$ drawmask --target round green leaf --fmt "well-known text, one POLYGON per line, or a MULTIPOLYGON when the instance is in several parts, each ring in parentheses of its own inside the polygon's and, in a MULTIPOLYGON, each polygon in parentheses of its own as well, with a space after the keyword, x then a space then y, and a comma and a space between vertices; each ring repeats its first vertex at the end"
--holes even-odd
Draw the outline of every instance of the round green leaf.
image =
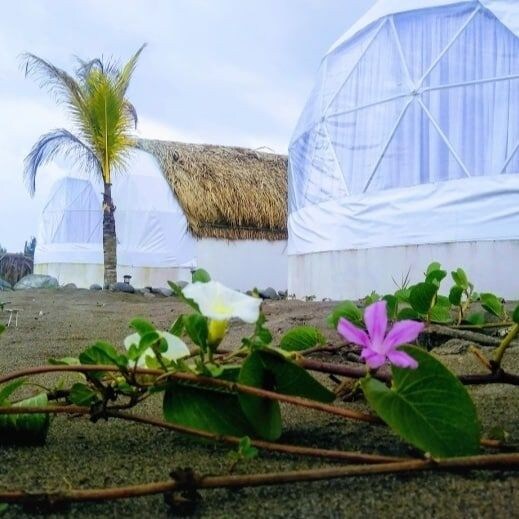
POLYGON ((193 386, 176 382, 170 382, 166 389, 163 402, 163 413, 166 420, 170 422, 218 434, 241 436, 251 435, 253 430, 242 411, 235 393, 216 390, 199 386, 193 386))
POLYGON ((209 274, 206 270, 200 268, 192 272, 192 281, 193 283, 198 282, 207 283, 212 280, 209 274))
POLYGON ((315 346, 324 344, 327 341, 318 328, 309 326, 300 326, 290 329, 281 339, 280 344, 280 348, 286 351, 300 351, 315 347, 315 346))
POLYGON ((327 322, 332 328, 336 329, 340 318, 342 317, 357 325, 364 326, 363 321, 363 315, 361 311, 353 302, 349 301, 344 301, 335 307, 332 311, 327 318, 327 322))
MULTIPOLYGON (((258 435, 263 438, 272 441, 280 437, 282 430, 282 423, 279 403, 272 400, 242 393, 239 393, 238 398, 241 408, 258 435)), ((274 389, 274 375, 266 368, 259 350, 250 354, 244 362, 240 371, 238 380, 241 384, 270 390, 274 389)))
POLYGON ((461 300, 463 293, 464 289, 457 285, 456 285, 451 288, 449 295, 449 300, 453 305, 458 306, 461 304, 461 300))
POLYGON ((417 360, 419 366, 416 370, 392 367, 393 382, 391 389, 376 379, 368 377, 361 381, 361 386, 370 405, 381 418, 401 437, 416 447, 438 458, 478 454, 480 442, 480 427, 475 407, 466 389, 454 374, 449 371, 445 366, 430 354, 419 348, 410 346, 401 348, 417 360))
POLYGON ((411 287, 410 298, 410 305, 415 311, 421 314, 427 314, 431 308, 438 290, 438 286, 431 283, 423 282, 411 287))

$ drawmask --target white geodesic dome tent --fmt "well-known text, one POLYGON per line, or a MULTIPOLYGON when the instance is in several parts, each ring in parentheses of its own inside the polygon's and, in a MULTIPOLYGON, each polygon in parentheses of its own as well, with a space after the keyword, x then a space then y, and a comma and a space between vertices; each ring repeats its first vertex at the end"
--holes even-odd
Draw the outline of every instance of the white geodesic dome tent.
POLYGON ((449 268, 464 266, 481 290, 493 290, 508 298, 519 296, 519 279, 515 273, 519 250, 519 2, 515 0, 457 1, 453 0, 381 0, 335 43, 323 59, 316 84, 294 132, 289 153, 289 293, 336 298, 358 298, 372 291, 391 291, 409 273, 411 280, 420 278, 428 263, 436 259, 449 268))
MULTIPOLYGON (((117 275, 121 282, 124 275, 132 275, 131 283, 137 287, 151 286, 156 287, 167 286, 167 281, 189 279, 191 268, 195 266, 195 242, 188 232, 186 218, 165 180, 157 169, 154 159, 146 154, 138 154, 132 161, 132 174, 125 174, 115 177, 112 192, 116 207, 115 215, 118 246, 117 253, 117 275)), ((67 176, 55 182, 42 212, 35 254, 35 273, 54 275, 61 284, 74 283, 79 287, 86 287, 94 283, 103 284, 102 210, 101 197, 102 187, 88 179, 67 176)))

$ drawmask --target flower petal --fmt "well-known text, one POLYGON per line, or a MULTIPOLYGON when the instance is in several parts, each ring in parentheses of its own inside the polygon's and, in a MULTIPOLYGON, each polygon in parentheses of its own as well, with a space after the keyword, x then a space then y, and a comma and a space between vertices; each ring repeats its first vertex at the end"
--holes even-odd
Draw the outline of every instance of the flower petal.
POLYGON ((418 362, 409 355, 402 351, 395 350, 388 352, 387 356, 390 362, 394 365, 403 368, 407 368, 416 369, 418 366, 418 362))
POLYGON ((162 331, 164 332, 158 332, 166 341, 168 345, 168 348, 166 352, 161 355, 164 357, 169 359, 176 360, 188 356, 190 352, 187 346, 181 339, 174 335, 168 332, 162 331))
POLYGON ((366 362, 366 363, 370 368, 375 369, 383 365, 386 359, 386 357, 369 348, 366 348, 362 351, 361 356, 366 362))
POLYGON ((262 302, 261 299, 248 296, 239 292, 228 288, 218 282, 211 281, 207 283, 198 282, 187 285, 183 290, 184 296, 193 300, 197 303, 200 309, 201 313, 205 316, 218 321, 226 321, 234 317, 242 320, 248 323, 252 323, 256 322, 259 316, 260 308, 262 302))
POLYGON ((383 352, 386 353, 392 350, 394 350, 400 345, 415 341, 418 336, 424 329, 424 324, 413 320, 405 320, 396 322, 388 333, 383 343, 383 352))
POLYGON ((358 345, 366 348, 370 346, 370 341, 367 333, 354 325, 351 322, 344 318, 340 318, 337 328, 338 333, 347 341, 358 345))
POLYGON ((367 307, 364 313, 364 319, 371 341, 372 347, 381 354, 383 351, 379 351, 382 345, 386 331, 388 322, 386 301, 379 301, 367 307))
POLYGON ((130 335, 129 335, 125 338, 123 343, 126 349, 129 350, 132 345, 139 345, 141 337, 139 333, 134 333, 130 335))

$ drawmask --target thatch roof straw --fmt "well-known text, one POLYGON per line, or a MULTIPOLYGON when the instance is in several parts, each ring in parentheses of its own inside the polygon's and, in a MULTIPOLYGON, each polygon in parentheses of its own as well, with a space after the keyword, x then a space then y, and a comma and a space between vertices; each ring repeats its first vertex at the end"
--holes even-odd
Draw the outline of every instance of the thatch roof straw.
POLYGON ((241 148, 210 145, 188 144, 166 141, 141 139, 137 143, 138 148, 152 154, 156 159, 181 206, 187 218, 191 232, 198 238, 208 237, 233 240, 248 239, 263 239, 270 240, 287 239, 287 156, 241 148))
POLYGON ((14 286, 20 279, 33 272, 33 259, 23 254, 18 254, 6 253, 2 255, 0 253, 0 277, 14 286))

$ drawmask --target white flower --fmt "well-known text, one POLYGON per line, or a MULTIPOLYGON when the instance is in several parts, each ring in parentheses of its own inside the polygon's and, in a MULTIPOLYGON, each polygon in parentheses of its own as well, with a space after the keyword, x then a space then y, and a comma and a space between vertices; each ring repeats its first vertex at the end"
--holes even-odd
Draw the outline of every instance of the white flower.
POLYGON ((261 299, 248 296, 237 291, 228 288, 218 282, 212 281, 206 283, 196 282, 188 285, 182 290, 185 297, 191 299, 197 303, 202 314, 211 319, 218 321, 227 321, 231 318, 238 318, 247 323, 255 323, 259 316, 261 299))
MULTIPOLYGON (((166 340, 168 347, 167 351, 161 354, 162 357, 169 360, 176 360, 187 356, 191 353, 184 342, 176 336, 168 332, 156 330, 158 335, 166 340)), ((140 341, 141 337, 138 332, 127 336, 124 340, 124 346, 128 351, 133 344, 138 345, 140 341)), ((150 356, 155 356, 152 348, 150 346, 139 359, 137 365, 141 367, 145 367, 146 363, 145 359, 147 355, 150 356)))

